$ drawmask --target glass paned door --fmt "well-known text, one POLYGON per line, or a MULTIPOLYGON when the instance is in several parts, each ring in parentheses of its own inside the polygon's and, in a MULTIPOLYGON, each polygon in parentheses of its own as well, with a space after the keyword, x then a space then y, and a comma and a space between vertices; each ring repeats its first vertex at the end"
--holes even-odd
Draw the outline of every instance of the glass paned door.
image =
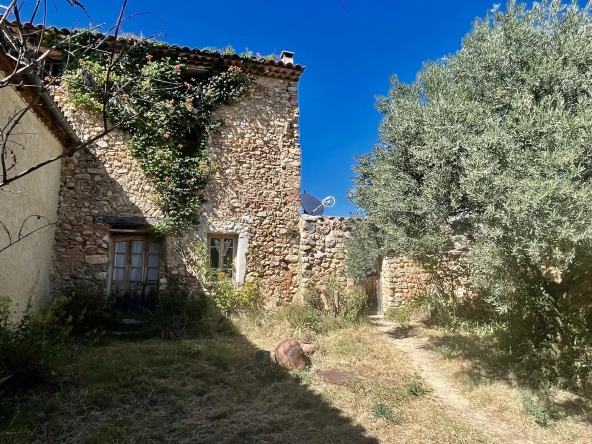
POLYGON ((119 238, 115 242, 112 265, 111 290, 122 294, 122 302, 119 308, 126 314, 138 313, 142 308, 155 309, 158 292, 159 269, 159 244, 151 241, 146 237, 136 237, 134 238, 119 238))

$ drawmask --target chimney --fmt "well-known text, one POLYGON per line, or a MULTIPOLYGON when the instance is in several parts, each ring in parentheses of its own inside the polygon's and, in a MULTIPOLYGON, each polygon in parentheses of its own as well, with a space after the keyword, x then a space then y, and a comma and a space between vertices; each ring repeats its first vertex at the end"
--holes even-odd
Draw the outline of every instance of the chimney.
POLYGON ((294 62, 294 52, 287 51, 283 50, 280 56, 280 60, 285 64, 291 63, 292 65, 294 62))

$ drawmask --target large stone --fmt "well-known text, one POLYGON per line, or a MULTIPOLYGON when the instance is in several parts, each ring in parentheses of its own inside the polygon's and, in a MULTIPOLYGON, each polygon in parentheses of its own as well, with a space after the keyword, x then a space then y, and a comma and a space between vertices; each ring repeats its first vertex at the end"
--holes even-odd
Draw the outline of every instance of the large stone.
POLYGON ((289 338, 282 341, 275 349, 274 354, 276 362, 283 367, 289 369, 300 369, 306 366, 308 362, 304 352, 298 341, 292 338, 289 338))
POLYGON ((98 264, 104 264, 108 263, 108 256, 106 255, 85 255, 85 262, 88 264, 93 264, 91 265, 98 264))

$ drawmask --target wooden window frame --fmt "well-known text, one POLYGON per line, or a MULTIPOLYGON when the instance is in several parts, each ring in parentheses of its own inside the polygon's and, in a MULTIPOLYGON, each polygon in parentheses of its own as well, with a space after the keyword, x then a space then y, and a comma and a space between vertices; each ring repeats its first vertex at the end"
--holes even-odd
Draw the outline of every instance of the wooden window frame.
POLYGON ((112 235, 110 245, 108 275, 108 293, 117 288, 126 288, 133 284, 154 285, 158 288, 160 279, 160 268, 161 264, 160 247, 158 253, 158 267, 148 267, 149 256, 156 253, 150 253, 150 243, 159 244, 153 239, 149 235, 137 233, 139 234, 118 234, 112 235), (143 255, 141 276, 141 280, 131 280, 131 273, 132 249, 133 241, 143 241, 143 246, 142 251, 143 255), (123 242, 127 242, 126 250, 125 267, 116 267, 116 245, 123 242), (115 268, 124 268, 124 280, 115 280, 115 268), (156 279, 148 281, 147 278, 149 268, 157 268, 157 275, 156 279))

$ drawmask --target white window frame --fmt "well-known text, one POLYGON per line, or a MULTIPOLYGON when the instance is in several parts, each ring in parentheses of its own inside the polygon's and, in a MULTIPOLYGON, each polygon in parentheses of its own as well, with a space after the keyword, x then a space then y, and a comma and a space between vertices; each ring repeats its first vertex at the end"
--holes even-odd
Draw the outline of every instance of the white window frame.
POLYGON ((223 267, 219 266, 223 264, 224 254, 223 252, 219 253, 218 266, 214 267, 211 263, 211 243, 212 239, 219 239, 222 247, 224 244, 224 240, 233 240, 232 259, 232 280, 238 283, 237 270, 237 253, 239 241, 239 236, 235 233, 212 233, 207 233, 206 242, 206 253, 208 261, 208 267, 212 269, 223 271, 223 267))

